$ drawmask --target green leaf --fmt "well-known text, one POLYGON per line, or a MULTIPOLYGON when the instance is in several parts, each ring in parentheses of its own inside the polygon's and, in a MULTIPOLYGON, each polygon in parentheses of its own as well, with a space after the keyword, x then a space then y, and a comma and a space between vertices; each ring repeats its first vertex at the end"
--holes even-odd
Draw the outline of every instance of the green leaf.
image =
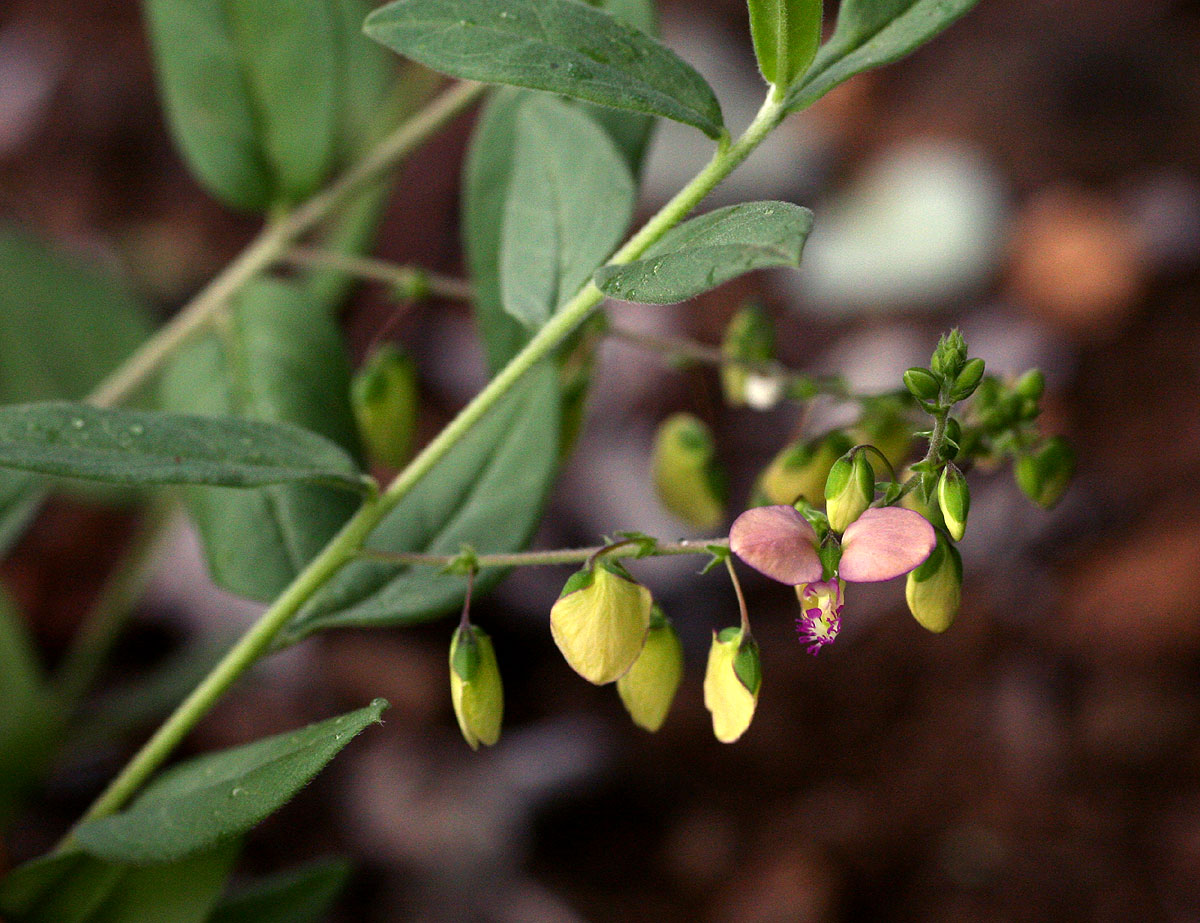
POLYGON ((266 878, 222 901, 209 919, 209 923, 318 923, 325 915, 343 888, 351 872, 350 863, 341 859, 327 859, 313 862, 292 870, 266 878))
POLYGON ((395 0, 367 18, 366 34, 393 50, 434 69, 457 77, 550 91, 615 108, 657 115, 695 126, 715 139, 724 132, 719 103, 704 79, 674 53, 633 26, 577 0, 395 0))
POLYGON ((338 49, 337 60, 339 67, 338 119, 340 124, 337 137, 339 163, 348 164, 363 153, 394 126, 400 107, 396 103, 398 82, 394 57, 378 44, 366 38, 363 32, 363 22, 375 6, 365 0, 331 0, 338 49))
POLYGON ((216 903, 241 845, 235 840, 214 849, 174 863, 138 868, 108 862, 77 852, 51 854, 21 866, 0 883, 0 910, 11 923, 203 923, 216 903))
POLYGON ((0 471, 0 556, 4 553, 20 536, 36 512, 42 498, 42 493, 35 477, 23 473, 10 471, 0 471))
POLYGON ((822 0, 749 0, 750 21, 754 46, 760 70, 767 82, 782 89, 789 87, 811 64, 819 46, 822 26, 822 0))
POLYGON ((647 250, 641 259, 625 265, 603 267, 595 275, 596 284, 611 297, 631 302, 664 304, 684 301, 752 270, 778 266, 798 266, 812 222, 812 212, 787 202, 751 202, 722 208, 686 222, 671 230, 647 250))
MULTIPOLYGON (((275 179, 274 198, 293 203, 316 191, 332 165, 339 118, 339 42, 333 11, 328 0, 289 0, 285 3, 256 0, 223 0, 230 31, 239 54, 256 124, 259 145, 275 179)), ((192 80, 205 78, 199 73, 192 80)))
MULTIPOLYGON (((481 554, 517 551, 525 547, 540 520, 542 508, 556 472, 559 434, 559 397, 556 371, 551 363, 538 366, 441 461, 435 474, 425 478, 367 539, 366 546, 378 550, 457 554, 465 543, 481 554)), ((330 627, 410 624, 436 617, 461 605, 467 579, 461 575, 443 574, 430 567, 408 567, 361 561, 345 567, 294 621, 290 631, 294 639, 330 627)), ((484 570, 475 586, 483 593, 502 578, 503 570, 484 570)))
POLYGON ((804 109, 844 81, 868 69, 894 62, 929 41, 972 8, 979 0, 841 0, 834 33, 818 52, 812 65, 787 96, 787 111, 804 109))
POLYGON ((0 466, 36 473, 130 485, 205 484, 244 488, 287 482, 322 483, 357 492, 362 490, 361 477, 351 456, 330 441, 298 427, 255 421, 158 412, 101 409, 69 401, 0 407, 0 466))
MULTIPOLYGON (((358 445, 349 400, 349 369, 337 324, 330 312, 294 286, 266 278, 248 287, 234 303, 220 332, 181 351, 163 376, 162 395, 166 407, 216 416, 230 414, 252 420, 300 426, 345 448, 358 445)), ((235 594, 261 600, 273 599, 296 576, 354 512, 356 500, 342 491, 307 485, 282 485, 251 492, 200 489, 187 491, 188 508, 201 536, 213 581, 235 594)))
POLYGON ((379 723, 387 702, 378 698, 368 707, 295 731, 287 732, 226 751, 206 755, 172 768, 157 779, 124 812, 85 822, 76 829, 75 838, 84 851, 104 860, 142 864, 174 861, 212 847, 246 831, 283 806, 360 732, 373 723, 379 723))
POLYGON ((533 97, 525 101, 517 118, 514 168, 505 206, 501 245, 500 280, 504 309, 533 330, 538 328, 583 285, 620 242, 633 213, 635 186, 623 159, 604 131, 582 112, 553 98, 533 97))

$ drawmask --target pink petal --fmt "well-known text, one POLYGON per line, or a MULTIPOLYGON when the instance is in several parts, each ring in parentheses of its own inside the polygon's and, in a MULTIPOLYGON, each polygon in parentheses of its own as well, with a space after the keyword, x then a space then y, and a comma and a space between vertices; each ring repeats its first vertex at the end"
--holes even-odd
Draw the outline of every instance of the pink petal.
POLYGON ((786 584, 795 585, 817 581, 823 576, 823 569, 816 550, 816 536, 810 524, 791 506, 779 505, 750 509, 735 519, 730 532, 730 548, 743 561, 765 575, 786 584))
POLYGON ((839 570, 841 578, 853 582, 874 582, 888 580, 906 573, 923 563, 935 547, 936 539, 934 530, 930 523, 917 513, 910 510, 893 507, 868 509, 844 531, 842 543, 842 556, 839 570))

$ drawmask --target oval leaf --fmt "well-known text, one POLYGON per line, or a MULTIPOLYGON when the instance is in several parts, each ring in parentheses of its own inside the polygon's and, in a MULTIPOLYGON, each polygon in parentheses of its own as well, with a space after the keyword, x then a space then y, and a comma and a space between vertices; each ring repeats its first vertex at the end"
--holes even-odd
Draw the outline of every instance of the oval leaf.
POLYGON ((174 861, 209 848, 251 828, 285 804, 355 737, 370 724, 379 722, 387 703, 379 698, 366 708, 295 731, 259 740, 254 743, 194 759, 165 772, 124 812, 82 823, 75 831, 75 839, 88 854, 111 861, 141 864, 174 861))
POLYGON ((204 484, 243 488, 286 482, 324 483, 361 492, 362 480, 350 455, 332 442, 298 427, 253 421, 169 413, 101 409, 68 401, 0 407, 0 466, 52 476, 87 479, 126 485, 204 484))
POLYGON ((339 859, 321 860, 260 880, 222 901, 213 912, 208 923, 317 923, 325 917, 350 875, 351 869, 347 861, 339 859))
POLYGON ((618 245, 632 217, 635 198, 634 182, 622 157, 604 131, 584 113, 558 99, 536 96, 526 99, 517 118, 514 167, 506 201, 501 242, 500 277, 504 310, 528 327, 536 329, 551 317, 557 307, 574 294, 618 245))
POLYGON ((844 81, 864 71, 896 61, 930 40, 970 10, 979 0, 842 0, 834 33, 820 50, 808 71, 788 95, 787 111, 804 109, 844 81))
MULTIPOLYGON (((481 553, 506 553, 525 548, 541 518, 542 508, 557 471, 560 424, 558 373, 551 363, 537 367, 439 463, 437 475, 424 478, 367 539, 367 547, 384 551, 457 554, 466 543, 481 553)), ((467 578, 439 572, 433 567, 409 567, 361 561, 345 567, 309 605, 289 629, 293 640, 318 630, 335 627, 410 624, 436 617, 461 605, 467 578)), ((484 592, 504 577, 503 569, 483 570, 474 586, 484 592)))
POLYGON ((821 38, 822 16, 822 0, 749 0, 750 23, 755 51, 761 72, 768 83, 785 89, 809 67, 816 53, 821 38))
POLYGON ((638 260, 628 264, 602 267, 595 275, 596 285, 609 296, 629 302, 664 304, 684 301, 752 270, 777 266, 798 266, 813 219, 810 210, 785 202, 755 202, 723 208, 683 223, 666 234, 638 260))
POLYGON ((395 0, 366 19, 367 34, 393 50, 438 71, 463 78, 550 91, 618 109, 626 109, 665 117, 696 127, 715 139, 724 132, 719 103, 704 79, 674 53, 633 26, 577 0, 395 0))

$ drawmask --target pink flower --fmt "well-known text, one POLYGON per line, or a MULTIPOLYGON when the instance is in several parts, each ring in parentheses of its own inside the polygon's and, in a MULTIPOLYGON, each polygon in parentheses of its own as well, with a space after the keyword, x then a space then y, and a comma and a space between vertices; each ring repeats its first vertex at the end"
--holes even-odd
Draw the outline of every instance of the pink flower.
POLYGON ((840 617, 844 603, 844 582, 834 577, 830 580, 798 585, 795 590, 803 612, 796 619, 796 627, 801 642, 807 644, 809 653, 816 655, 823 646, 835 640, 840 630, 840 617))

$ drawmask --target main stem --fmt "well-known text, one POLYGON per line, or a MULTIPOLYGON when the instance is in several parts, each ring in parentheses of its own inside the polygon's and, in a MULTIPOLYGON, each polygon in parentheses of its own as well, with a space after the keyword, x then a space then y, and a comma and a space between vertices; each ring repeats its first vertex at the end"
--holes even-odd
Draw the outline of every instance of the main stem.
MULTIPOLYGON (((88 810, 83 820, 105 816, 119 810, 241 675, 266 652, 277 635, 313 594, 362 548, 369 533, 470 430, 535 364, 546 358, 603 302, 604 294, 590 282, 565 305, 457 416, 431 441, 377 498, 369 499, 173 713, 88 810)), ((732 145, 725 138, 710 163, 611 258, 610 266, 634 261, 690 212, 764 140, 784 117, 780 102, 768 99, 744 134, 732 145)), ((125 373, 104 390, 108 393, 126 393, 141 377, 125 373)), ((465 105, 474 95, 466 86, 458 88, 459 106, 465 105)), ((287 220, 289 228, 299 214, 312 212, 312 202, 287 220)), ((282 237, 278 230, 269 233, 277 248, 282 237)), ((283 251, 272 250, 271 260, 283 251)))

